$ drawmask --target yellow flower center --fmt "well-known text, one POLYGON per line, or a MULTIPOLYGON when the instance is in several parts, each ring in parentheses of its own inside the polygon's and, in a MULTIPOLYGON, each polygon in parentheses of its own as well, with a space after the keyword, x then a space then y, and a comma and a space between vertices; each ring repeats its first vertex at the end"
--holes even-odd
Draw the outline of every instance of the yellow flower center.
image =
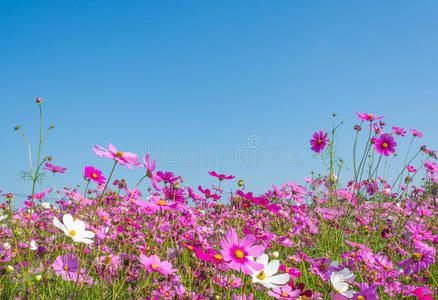
POLYGON ((91 176, 96 179, 97 177, 98 179, 98 175, 96 173, 92 173, 91 176))
POLYGON ((365 300, 365 297, 361 296, 360 294, 357 298, 359 300, 365 300))
POLYGON ((263 280, 264 280, 266 276, 265 275, 264 271, 262 270, 257 276, 258 279, 263 280))
POLYGON ((189 245, 187 247, 189 250, 193 250, 193 246, 189 245))
POLYGON ((384 266, 384 270, 387 271, 391 270, 390 269, 388 266, 384 266))
POLYGON ((170 295, 170 293, 166 291, 165 294, 168 298, 170 295))
POLYGON ((412 256, 413 260, 417 262, 420 261, 423 256, 421 253, 415 252, 412 256))
POLYGON ((67 271, 69 270, 67 269, 69 269, 67 265, 65 267, 64 265, 64 270, 67 271))
POLYGON ((165 206, 166 204, 167 203, 163 200, 160 200, 160 202, 159 200, 157 204, 160 205, 165 206))
POLYGON ((388 143, 384 142, 383 144, 382 142, 382 148, 386 149, 387 147, 388 149, 388 143))
POLYGON ((242 259, 244 256, 244 254, 242 250, 239 249, 234 252, 236 253, 234 253, 237 258, 242 259))
POLYGON ((152 263, 151 268, 158 268, 160 266, 153 264, 152 263))
POLYGON ((106 221, 108 219, 106 215, 104 215, 103 214, 102 219, 106 221))
POLYGON ((118 158, 122 158, 123 156, 123 152, 119 151, 116 153, 116 157, 118 158))
POLYGON ((74 230, 70 230, 72 231, 69 231, 69 235, 74 236, 76 235, 76 232, 74 230))
POLYGON ((328 265, 326 263, 322 263, 324 264, 321 264, 320 269, 322 271, 324 271, 328 269, 328 265))
POLYGON ((224 258, 219 254, 215 254, 213 257, 217 260, 221 260, 224 258))
POLYGON ((284 292, 280 295, 283 297, 289 297, 289 294, 285 292, 284 292))
POLYGON ((317 142, 318 145, 322 144, 322 140, 320 139, 318 139, 317 142))

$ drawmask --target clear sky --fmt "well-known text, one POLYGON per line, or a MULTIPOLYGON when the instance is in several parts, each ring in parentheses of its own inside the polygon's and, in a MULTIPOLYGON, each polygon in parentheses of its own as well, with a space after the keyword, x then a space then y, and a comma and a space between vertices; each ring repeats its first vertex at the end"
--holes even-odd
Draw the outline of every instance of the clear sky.
MULTIPOLYGON (((110 142, 123 151, 151 154, 161 170, 169 170, 183 176, 186 184, 207 186, 215 182, 207 173, 209 169, 243 178, 251 191, 262 192, 273 184, 280 185, 290 180, 302 183, 311 170, 322 171, 322 164, 309 150, 309 139, 315 130, 329 130, 333 111, 346 123, 340 130, 337 149, 349 166, 356 112, 370 112, 385 116, 387 124, 419 129, 425 135, 420 142, 437 149, 438 75, 438 1, 102 1, 72 1, 2 1, 0 13, 0 95, 2 117, 0 121, 0 191, 26 194, 30 193, 30 183, 22 181, 17 174, 28 167, 24 140, 12 128, 18 123, 36 146, 38 129, 38 109, 33 99, 41 96, 44 100, 45 127, 52 123, 56 127, 48 136, 43 153, 54 157, 53 163, 69 168, 66 174, 57 176, 57 187, 81 185, 84 165, 94 165, 108 175, 112 162, 96 156, 91 150, 94 144, 105 146, 110 142)), ((124 166, 116 170, 116 178, 126 178, 132 187, 142 174, 141 170, 130 171, 124 166)), ((49 179, 38 191, 51 186, 49 179)), ((228 183, 224 189, 235 187, 228 183)))

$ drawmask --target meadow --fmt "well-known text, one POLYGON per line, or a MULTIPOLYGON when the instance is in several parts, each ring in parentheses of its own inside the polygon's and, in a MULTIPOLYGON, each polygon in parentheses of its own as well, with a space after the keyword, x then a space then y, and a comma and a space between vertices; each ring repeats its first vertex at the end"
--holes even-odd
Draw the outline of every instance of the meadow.
POLYGON ((353 175, 348 182, 337 182, 344 163, 336 158, 333 152, 338 124, 334 115, 332 128, 318 129, 305 143, 321 160, 325 174, 308 174, 305 186, 290 182, 276 186, 262 194, 254 194, 246 188, 244 181, 229 174, 219 174, 214 170, 205 175, 211 178, 212 186, 184 186, 183 178, 159 167, 149 154, 141 157, 134 153, 122 151, 123 145, 94 146, 95 159, 106 160, 111 171, 106 174, 85 162, 83 188, 62 188, 57 203, 50 203, 44 198, 56 192, 55 179, 69 171, 59 162, 43 155, 42 146, 54 126, 45 127, 42 117, 44 99, 36 98, 41 120, 38 153, 32 153, 28 138, 18 125, 15 132, 22 135, 29 154, 29 169, 26 174, 32 185, 32 192, 22 208, 14 208, 14 193, 2 192, 0 244, 0 292, 4 299, 311 299, 432 299, 438 292, 438 267, 435 260, 438 241, 437 203, 438 171, 436 152, 421 144, 422 132, 386 124, 383 117, 367 113, 357 113, 357 125, 349 125, 355 133, 353 152, 353 175), (125 181, 117 176, 119 170, 141 168, 145 172, 135 186, 127 186, 125 181), (40 177, 44 171, 53 176, 54 187, 44 191, 38 190, 40 177), (231 182, 235 187, 231 195, 224 193, 220 185, 225 181, 231 182), (404 162, 402 168, 388 170, 388 162, 394 159, 404 162), (407 153, 397 153, 399 144, 409 144, 407 153), (151 187, 147 193, 141 193, 145 186, 151 187))

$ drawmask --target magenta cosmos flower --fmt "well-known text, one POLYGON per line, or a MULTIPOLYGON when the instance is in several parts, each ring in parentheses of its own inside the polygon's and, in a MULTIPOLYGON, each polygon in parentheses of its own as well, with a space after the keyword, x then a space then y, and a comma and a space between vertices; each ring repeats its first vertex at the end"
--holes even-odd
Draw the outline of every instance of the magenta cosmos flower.
POLYGON ((413 135, 415 137, 419 137, 419 138, 423 137, 423 134, 422 133, 418 131, 413 129, 409 129, 409 130, 413 135))
POLYGON ((216 177, 221 181, 225 179, 228 180, 234 179, 236 177, 231 175, 229 176, 227 176, 223 174, 218 174, 214 171, 210 171, 209 173, 208 171, 208 174, 214 177, 216 177))
POLYGON ((140 163, 137 158, 137 155, 133 153, 129 152, 124 152, 118 151, 110 142, 108 145, 108 150, 98 145, 95 145, 95 148, 91 150, 93 150, 97 156, 102 157, 111 158, 118 162, 118 163, 122 165, 126 165, 128 168, 133 169, 134 167, 132 166, 139 167, 140 163))
POLYGON ((378 117, 373 114, 361 113, 356 113, 359 118, 360 119, 364 121, 370 121, 370 122, 374 120, 382 119, 384 117, 382 116, 383 117, 378 117))
POLYGON ((69 281, 76 280, 77 276, 78 268, 79 263, 76 255, 74 256, 71 254, 67 254, 64 256, 58 256, 53 263, 52 266, 53 269, 55 274, 62 277, 64 280, 69 281))
POLYGON ((105 183, 106 178, 103 176, 102 177, 102 172, 99 170, 98 170, 91 166, 86 166, 85 169, 85 179, 89 181, 92 180, 99 184, 101 184, 105 183))
POLYGON ((146 169, 146 174, 151 180, 151 182, 153 186, 157 191, 161 191, 163 189, 157 184, 163 179, 157 175, 153 174, 154 169, 155 171, 156 165, 156 161, 150 161, 150 156, 148 153, 147 155, 143 157, 144 166, 146 169))
POLYGON ((310 140, 311 148, 314 151, 318 153, 322 151, 325 147, 327 143, 327 133, 322 132, 324 131, 318 131, 320 132, 315 132, 313 136, 313 139, 310 140))
POLYGON ((397 144, 392 136, 388 134, 382 134, 380 137, 375 139, 374 142, 374 146, 376 151, 380 154, 387 156, 391 155, 390 154, 395 152, 395 148, 397 144))
POLYGON ((406 132, 407 131, 402 128, 395 126, 391 128, 393 129, 392 130, 396 135, 405 136, 406 132))
POLYGON ((170 262, 166 261, 161 261, 159 257, 157 255, 153 255, 149 257, 143 254, 141 254, 138 258, 141 264, 141 268, 142 267, 148 270, 146 271, 152 272, 156 271, 160 273, 165 276, 169 274, 171 274, 179 270, 175 269, 172 269, 172 265, 170 262))
POLYGON ((233 269, 237 271, 242 271, 244 274, 251 275, 256 271, 262 270, 264 266, 261 264, 254 261, 249 258, 261 256, 264 252, 265 248, 260 245, 253 245, 256 239, 253 235, 248 235, 239 241, 238 236, 233 228, 230 228, 225 237, 220 242, 222 248, 221 253, 222 256, 225 261, 229 262, 229 266, 233 269))
POLYGON ((49 171, 50 171, 54 173, 66 173, 64 172, 68 169, 67 168, 59 166, 55 166, 49 162, 46 162, 45 165, 46 166, 42 168, 49 171))

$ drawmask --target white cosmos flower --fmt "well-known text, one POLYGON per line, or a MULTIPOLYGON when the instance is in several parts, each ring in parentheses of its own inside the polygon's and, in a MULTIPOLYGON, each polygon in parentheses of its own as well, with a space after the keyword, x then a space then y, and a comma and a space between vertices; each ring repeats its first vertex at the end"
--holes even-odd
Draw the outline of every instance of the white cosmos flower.
POLYGON ((33 250, 37 250, 38 248, 36 243, 35 240, 32 240, 30 243, 30 249, 33 250))
POLYGON ((252 279, 253 283, 260 283, 267 288, 276 288, 288 282, 290 278, 290 275, 286 273, 278 275, 275 275, 278 271, 280 265, 279 260, 273 260, 270 262, 268 262, 268 255, 264 254, 256 258, 257 263, 263 264, 263 269, 259 271, 253 271, 252 279))
POLYGON ((343 269, 343 270, 335 272, 332 273, 330 279, 333 286, 335 290, 344 296, 348 298, 352 298, 354 293, 352 290, 349 290, 349 285, 346 281, 352 280, 354 279, 356 275, 350 272, 350 270, 346 268, 343 269))
POLYGON ((64 214, 63 219, 63 224, 55 217, 53 220, 53 225, 58 228, 62 230, 66 235, 70 237, 76 242, 81 242, 87 244, 91 244, 94 242, 92 239, 95 235, 95 233, 91 231, 87 231, 85 228, 86 226, 84 221, 78 220, 74 220, 70 214, 64 214))

